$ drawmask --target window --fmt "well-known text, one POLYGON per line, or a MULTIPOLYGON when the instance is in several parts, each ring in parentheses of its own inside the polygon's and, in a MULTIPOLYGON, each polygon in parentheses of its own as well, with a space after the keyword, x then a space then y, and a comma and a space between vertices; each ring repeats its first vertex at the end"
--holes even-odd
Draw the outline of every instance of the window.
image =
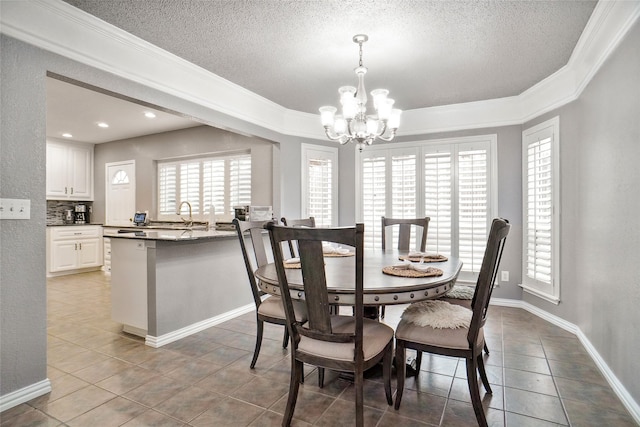
MULTIPOLYGON (((362 153, 359 160, 360 189, 358 215, 365 224, 365 247, 381 247, 381 215, 396 218, 413 218, 427 216, 431 217, 427 239, 427 250, 461 258, 464 264, 459 280, 475 281, 480 268, 491 221, 497 214, 497 188, 496 135, 488 135, 413 143, 371 146, 362 153)), ((412 236, 411 247, 415 247, 415 236, 412 236)))
POLYGON ((328 227, 337 225, 337 214, 338 210, 337 195, 338 157, 338 148, 303 144, 301 149, 302 157, 302 181, 301 185, 302 195, 301 199, 302 203, 301 213, 303 218, 314 216, 317 227, 328 227))
POLYGON ((212 213, 234 215, 233 207, 240 205, 249 205, 251 201, 251 153, 236 153, 225 155, 163 161, 158 161, 158 218, 175 216, 179 205, 183 201, 188 201, 192 206, 193 215, 200 214, 208 215, 212 213))
POLYGON ((559 118, 556 117, 523 132, 523 235, 523 290, 555 303, 559 303, 559 264, 558 260, 559 224, 559 118))

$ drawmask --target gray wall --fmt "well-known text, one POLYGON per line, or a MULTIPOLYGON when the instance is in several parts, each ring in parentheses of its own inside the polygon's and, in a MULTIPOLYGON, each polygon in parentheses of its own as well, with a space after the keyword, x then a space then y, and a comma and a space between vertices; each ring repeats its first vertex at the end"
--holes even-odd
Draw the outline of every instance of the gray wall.
POLYGON ((273 205, 273 143, 259 138, 254 138, 206 126, 191 128, 95 145, 94 156, 95 184, 95 198, 92 221, 102 223, 105 217, 105 163, 135 160, 136 174, 136 209, 140 211, 149 210, 152 218, 157 219, 156 160, 186 156, 238 150, 250 150, 252 158, 252 205, 273 205))
POLYGON ((578 100, 524 125, 529 127, 556 115, 560 116, 561 200, 561 303, 556 306, 525 294, 524 300, 577 325, 634 398, 636 402, 640 402, 640 331, 640 167, 640 23, 636 23, 619 47, 609 58, 583 92, 578 100))

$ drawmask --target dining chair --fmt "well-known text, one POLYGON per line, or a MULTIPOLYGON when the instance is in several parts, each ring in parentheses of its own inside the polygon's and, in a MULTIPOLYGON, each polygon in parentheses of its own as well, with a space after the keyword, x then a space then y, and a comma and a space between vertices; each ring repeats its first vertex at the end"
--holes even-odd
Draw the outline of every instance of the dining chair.
MULTIPOLYGON (((474 288, 470 286, 460 285, 455 284, 447 294, 440 298, 440 300, 453 304, 462 306, 470 310, 472 309, 472 300, 474 293, 474 288)), ((421 363, 421 353, 419 353, 416 359, 416 375, 418 374, 421 363)), ((484 347, 485 354, 490 354, 488 346, 485 340, 484 347)))
MULTIPOLYGON (((430 217, 406 219, 388 218, 381 216, 382 232, 382 249, 385 250, 386 246, 386 229, 390 226, 399 225, 398 244, 398 249, 404 251, 409 251, 410 249, 411 229, 413 225, 417 232, 420 227, 421 228, 422 234, 419 250, 423 252, 426 250, 426 241, 430 217)), ((384 305, 380 305, 380 317, 384 319, 386 310, 384 305)))
MULTIPOLYGON (((483 259, 471 305, 470 322, 467 326, 453 328, 436 328, 427 325, 421 326, 403 317, 396 328, 396 350, 395 357, 396 361, 405 361, 407 348, 416 350, 419 354, 426 352, 454 357, 465 358, 468 385, 474 410, 478 424, 483 427, 487 425, 479 390, 478 373, 487 393, 492 393, 486 374, 482 353, 484 342, 484 334, 483 327, 485 323, 489 301, 510 226, 507 220, 496 218, 492 222, 483 259)), ((395 403, 395 410, 399 409, 402 397, 406 372, 406 367, 404 363, 396 363, 397 375, 397 391, 395 403)), ((424 301, 416 304, 429 303, 437 301, 424 301)))
MULTIPOLYGON (((287 220, 284 216, 280 219, 284 226, 297 227, 302 227, 315 228, 315 218, 311 217, 302 219, 291 219, 287 220)), ((298 252, 294 245, 293 241, 289 241, 288 243, 290 254, 292 258, 298 257, 298 252)))
MULTIPOLYGON (((250 366, 251 370, 255 367, 261 347, 264 327, 264 322, 285 326, 282 348, 287 348, 289 340, 289 333, 286 327, 286 317, 282 299, 276 296, 272 296, 262 299, 264 292, 260 291, 254 273, 256 269, 268 263, 267 250, 263 237, 265 224, 272 221, 242 221, 235 218, 233 222, 237 232, 256 309, 257 331, 256 342, 253 357, 250 366), (249 235, 255 259, 255 265, 251 262, 245 239, 245 234, 249 235)), ((302 302, 296 301, 291 304, 295 314, 296 321, 304 323, 307 319, 306 308, 302 302)))
POLYGON ((391 218, 381 217, 382 231, 382 249, 386 249, 386 230, 388 226, 399 225, 398 244, 397 248, 400 250, 406 251, 410 250, 410 241, 412 224, 418 232, 418 227, 422 229, 422 235, 419 248, 420 251, 425 251, 426 247, 426 241, 430 217, 405 219, 391 218))
POLYGON ((384 388, 388 404, 392 405, 391 384, 391 370, 393 355, 393 329, 377 320, 364 318, 363 290, 364 286, 363 238, 364 224, 341 228, 302 228, 284 227, 270 223, 266 226, 269 231, 274 255, 274 261, 281 289, 291 341, 291 368, 289 394, 282 426, 290 426, 294 412, 304 363, 328 369, 354 373, 356 426, 362 427, 364 423, 363 391, 364 371, 382 361, 384 388), (322 241, 355 247, 353 282, 355 290, 355 315, 330 315, 322 241), (305 302, 308 314, 308 321, 305 326, 295 318, 294 301, 291 295, 283 262, 281 243, 293 240, 298 242, 305 302))

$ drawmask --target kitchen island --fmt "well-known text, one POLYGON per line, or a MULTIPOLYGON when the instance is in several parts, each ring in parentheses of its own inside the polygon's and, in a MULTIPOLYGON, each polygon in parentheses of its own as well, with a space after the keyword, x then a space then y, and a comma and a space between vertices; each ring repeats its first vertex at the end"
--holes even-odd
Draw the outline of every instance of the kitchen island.
POLYGON ((157 348, 254 309, 253 301, 247 281, 245 268, 235 231, 197 230, 122 229, 105 227, 103 236, 111 238, 111 285, 112 319, 122 324, 125 332, 144 337, 147 345, 157 348))

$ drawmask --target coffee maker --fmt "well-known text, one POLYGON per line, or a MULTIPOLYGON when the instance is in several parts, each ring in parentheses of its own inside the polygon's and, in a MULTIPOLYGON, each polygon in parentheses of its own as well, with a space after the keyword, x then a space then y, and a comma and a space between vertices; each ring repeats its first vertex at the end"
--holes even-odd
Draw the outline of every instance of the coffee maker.
POLYGON ((75 224, 84 224, 88 222, 88 219, 87 206, 83 204, 79 204, 75 205, 75 221, 74 219, 75 224))

